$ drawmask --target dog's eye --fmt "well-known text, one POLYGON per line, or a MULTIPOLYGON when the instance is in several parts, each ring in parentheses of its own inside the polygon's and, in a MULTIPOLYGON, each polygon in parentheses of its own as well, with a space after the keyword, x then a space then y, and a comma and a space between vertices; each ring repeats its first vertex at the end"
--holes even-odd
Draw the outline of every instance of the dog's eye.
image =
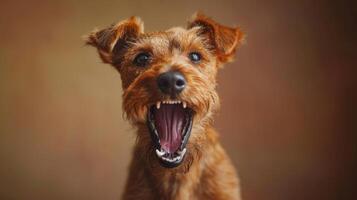
POLYGON ((196 52, 192 52, 189 54, 189 58, 192 62, 197 63, 201 60, 201 54, 200 54, 196 52))
POLYGON ((138 54, 135 58, 134 61, 133 61, 135 65, 141 67, 145 67, 149 62, 151 58, 150 54, 146 53, 142 53, 138 54))

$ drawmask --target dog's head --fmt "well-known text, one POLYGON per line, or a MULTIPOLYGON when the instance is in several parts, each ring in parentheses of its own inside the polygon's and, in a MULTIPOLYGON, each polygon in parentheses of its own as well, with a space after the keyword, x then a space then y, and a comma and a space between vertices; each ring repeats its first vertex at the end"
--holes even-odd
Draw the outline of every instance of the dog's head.
POLYGON ((164 31, 144 33, 142 20, 134 16, 102 30, 93 31, 87 38, 87 43, 96 47, 103 62, 113 65, 120 73, 124 92, 123 97, 123 108, 128 119, 135 124, 141 125, 145 124, 146 131, 141 131, 138 136, 143 145, 148 147, 149 157, 152 158, 154 154, 164 167, 175 167, 185 161, 190 160, 199 153, 206 136, 203 130, 209 126, 213 114, 219 106, 219 100, 216 91, 216 74, 221 65, 231 60, 237 47, 242 43, 243 35, 239 28, 226 27, 201 14, 196 14, 189 23, 186 29, 178 27, 164 31))

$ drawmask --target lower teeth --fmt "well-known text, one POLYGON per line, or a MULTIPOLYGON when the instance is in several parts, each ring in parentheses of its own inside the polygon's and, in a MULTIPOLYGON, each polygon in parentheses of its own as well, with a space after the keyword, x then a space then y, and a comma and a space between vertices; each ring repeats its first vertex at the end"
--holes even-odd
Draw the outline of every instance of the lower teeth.
POLYGON ((174 157, 165 157, 163 156, 169 153, 166 153, 163 149, 157 150, 159 149, 156 149, 156 153, 158 157, 166 161, 173 162, 178 161, 183 157, 186 152, 186 148, 185 148, 182 150, 177 151, 177 153, 178 155, 174 157))

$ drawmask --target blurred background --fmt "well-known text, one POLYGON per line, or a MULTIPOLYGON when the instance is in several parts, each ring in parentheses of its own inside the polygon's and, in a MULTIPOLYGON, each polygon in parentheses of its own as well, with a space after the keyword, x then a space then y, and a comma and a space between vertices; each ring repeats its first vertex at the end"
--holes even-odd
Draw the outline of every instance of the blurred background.
POLYGON ((238 49, 236 61, 228 65, 220 73, 218 90, 222 100, 222 110, 217 116, 216 127, 221 134, 222 142, 240 174, 243 198, 247 200, 342 199, 356 199, 356 143, 357 139, 356 78, 356 5, 342 1, 286 1, 282 0, 264 1, 233 0, 217 1, 121 1, 117 0, 101 1, 70 0, 54 1, 19 1, 1 0, 0 15, 0 199, 8 200, 27 199, 109 200, 118 199, 123 189, 135 137, 133 128, 122 118, 121 80, 118 73, 111 67, 101 62, 94 48, 85 46, 80 36, 88 33, 95 27, 103 27, 133 15, 140 16, 144 21, 146 31, 162 30, 179 25, 184 26, 191 15, 198 10, 226 25, 240 25, 247 34, 247 44, 238 49))

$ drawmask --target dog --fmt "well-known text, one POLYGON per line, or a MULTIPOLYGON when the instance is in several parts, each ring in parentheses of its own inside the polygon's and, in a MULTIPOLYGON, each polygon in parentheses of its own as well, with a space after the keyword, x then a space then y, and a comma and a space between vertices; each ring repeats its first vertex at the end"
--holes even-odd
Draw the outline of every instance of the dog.
POLYGON ((222 25, 201 13, 196 13, 189 22, 187 28, 176 27, 163 31, 144 33, 143 22, 137 17, 132 17, 100 30, 95 30, 86 36, 86 44, 96 47, 102 61, 111 65, 120 73, 123 90, 123 108, 125 117, 137 128, 137 137, 127 181, 122 198, 126 200, 133 199, 151 200, 212 199, 216 200, 241 199, 239 183, 236 172, 229 158, 219 142, 218 135, 213 126, 213 117, 219 107, 219 100, 216 90, 216 75, 222 65, 232 60, 236 50, 244 40, 244 34, 239 27, 230 27, 222 25))

